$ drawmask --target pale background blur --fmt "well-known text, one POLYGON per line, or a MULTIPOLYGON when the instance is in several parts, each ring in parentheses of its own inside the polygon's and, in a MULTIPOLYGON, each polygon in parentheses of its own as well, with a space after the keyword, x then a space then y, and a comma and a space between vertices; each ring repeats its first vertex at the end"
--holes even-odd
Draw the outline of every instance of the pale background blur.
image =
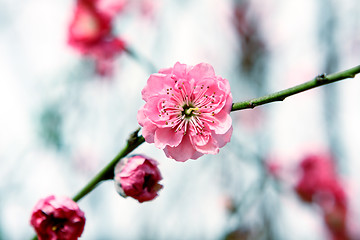
MULTIPOLYGON (((309 152, 331 152, 336 156, 338 170, 349 196, 352 223, 356 232, 360 217, 360 153, 358 145, 360 141, 360 76, 296 95, 282 102, 269 104, 255 109, 231 113, 234 124, 233 140, 214 156, 207 156, 181 163, 166 158, 162 151, 147 143, 140 146, 134 153, 143 153, 159 161, 164 187, 154 201, 141 204, 132 199, 118 196, 111 181, 102 184, 78 203, 87 219, 82 239, 224 239, 231 231, 238 230, 250 239, 328 239, 318 208, 302 203, 291 189, 296 173, 294 169, 303 156, 309 152), (266 178, 262 162, 270 160, 280 163, 288 177, 278 186, 273 179, 266 178), (237 212, 231 212, 231 206, 237 206, 237 212)), ((117 57, 113 77, 105 78, 95 75, 93 62, 81 56, 66 44, 67 30, 75 2, 67 0, 0 0, 0 239, 29 239, 35 234, 29 223, 31 211, 37 200, 50 194, 72 196, 92 177, 115 156, 125 143, 128 135, 138 127, 136 119, 137 110, 142 106, 141 91, 152 71, 148 66, 125 53, 117 57)), ((178 61, 191 65, 206 61, 214 67, 216 74, 228 79, 232 88, 234 101, 244 100, 287 88, 309 80, 319 74, 340 71, 360 64, 360 2, 356 0, 331 1, 323 0, 186 0, 137 0, 116 17, 116 30, 142 58, 150 60, 157 68, 171 67, 178 61), (237 22, 241 29, 245 23, 245 33, 236 29, 235 5, 244 11, 244 22, 237 22), (147 16, 135 6, 155 4, 147 16)))

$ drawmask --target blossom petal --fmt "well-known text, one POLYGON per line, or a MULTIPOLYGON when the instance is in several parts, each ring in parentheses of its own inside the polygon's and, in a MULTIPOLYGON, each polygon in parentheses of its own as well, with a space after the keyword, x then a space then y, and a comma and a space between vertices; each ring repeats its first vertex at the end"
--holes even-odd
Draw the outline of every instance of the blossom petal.
POLYGON ((182 142, 176 147, 172 147, 166 146, 164 149, 164 151, 167 157, 171 158, 177 161, 183 162, 191 158, 195 153, 196 152, 190 140, 188 135, 186 135, 185 137, 184 135, 182 142))
POLYGON ((148 143, 153 143, 154 141, 154 137, 157 126, 152 123, 149 121, 146 120, 148 119, 144 113, 144 106, 139 109, 137 116, 138 123, 143 127, 142 130, 142 134, 145 139, 148 143))
POLYGON ((224 146, 229 142, 230 142, 231 137, 232 135, 233 129, 232 125, 229 130, 226 133, 222 134, 217 134, 213 133, 212 136, 213 138, 216 142, 219 148, 223 147, 224 146))
POLYGON ((186 64, 182 64, 178 62, 174 65, 173 70, 173 74, 178 78, 183 78, 185 79, 187 74, 187 70, 188 68, 186 64))
POLYGON ((208 125, 210 129, 215 131, 216 134, 223 134, 227 132, 232 125, 232 121, 231 117, 228 113, 224 111, 220 111, 219 113, 213 116, 209 116, 207 117, 215 122, 208 125))
POLYGON ((198 145, 195 143, 194 142, 194 146, 196 150, 197 151, 204 154, 217 154, 219 151, 219 146, 218 146, 216 141, 214 141, 212 137, 211 137, 208 142, 204 145, 198 145))
POLYGON ((148 80, 147 79, 147 84, 143 89, 141 93, 142 94, 142 98, 147 102, 150 97, 155 96, 161 94, 166 94, 166 89, 171 87, 173 85, 173 81, 168 75, 156 73, 157 74, 151 74, 148 80))
POLYGON ((179 145, 183 138, 183 134, 180 132, 174 132, 176 131, 172 128, 170 127, 166 128, 158 128, 155 132, 154 143, 156 147, 162 149, 167 145, 171 147, 175 147, 179 145))
POLYGON ((212 78, 216 75, 215 74, 213 67, 210 65, 205 63, 201 63, 196 65, 189 71, 188 75, 190 79, 193 78, 196 80, 200 80, 206 78, 212 78))

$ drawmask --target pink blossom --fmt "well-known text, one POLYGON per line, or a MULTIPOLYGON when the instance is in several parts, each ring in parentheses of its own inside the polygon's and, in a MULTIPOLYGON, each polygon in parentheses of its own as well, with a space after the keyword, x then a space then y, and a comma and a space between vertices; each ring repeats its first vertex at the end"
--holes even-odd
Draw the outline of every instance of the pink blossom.
POLYGON ((68 42, 72 47, 76 48, 83 53, 86 53, 88 50, 90 48, 99 41, 110 34, 111 30, 111 19, 105 15, 101 14, 97 9, 95 5, 95 1, 83 0, 78 0, 75 10, 73 18, 69 26, 68 33, 68 42))
POLYGON ((78 205, 74 201, 67 197, 56 197, 52 195, 38 201, 33 210, 30 222, 34 228, 37 233, 39 240, 53 240, 62 239, 73 240, 78 239, 81 235, 84 229, 85 221, 84 213, 79 209, 78 205))
POLYGON ((188 66, 184 64, 176 63, 173 68, 164 69, 150 76, 145 87, 142 91, 142 98, 147 102, 138 112, 137 118, 139 123, 143 128, 142 133, 145 139, 149 143, 154 143, 156 147, 163 149, 167 157, 172 158, 178 161, 185 161, 189 159, 196 159, 205 154, 217 154, 220 148, 229 142, 232 134, 232 120, 229 114, 231 110, 232 102, 232 97, 228 81, 216 75, 211 65, 203 63, 193 66, 188 66))
POLYGON ((347 216, 348 214, 347 197, 343 188, 341 185, 335 170, 332 158, 326 154, 320 154, 316 155, 310 155, 304 158, 300 166, 302 173, 301 177, 295 188, 298 195, 306 202, 311 202, 317 204, 323 212, 324 221, 329 232, 333 240, 342 240, 351 239, 347 227, 347 216))
POLYGON ((153 199, 158 196, 158 191, 163 187, 158 183, 162 178, 160 172, 157 166, 159 164, 154 160, 150 158, 141 155, 137 155, 122 160, 116 165, 114 173, 115 177, 114 177, 116 189, 121 196, 125 197, 129 196, 137 200, 141 203, 145 201, 149 201, 153 199))
POLYGON ((344 201, 345 195, 338 181, 333 162, 330 156, 326 155, 322 155, 310 155, 304 158, 301 163, 300 167, 302 175, 297 184, 295 189, 298 194, 303 200, 307 202, 311 202, 315 199, 312 198, 318 197, 325 196, 329 193, 340 201, 344 201))
POLYGON ((85 56, 91 58, 95 61, 96 68, 96 72, 102 76, 111 75, 113 68, 114 58, 125 50, 125 42, 118 37, 115 37, 112 32, 112 22, 115 15, 117 13, 123 8, 125 3, 124 1, 106 0, 78 0, 75 10, 74 15, 69 27, 68 36, 68 41, 69 45, 76 49, 85 56))

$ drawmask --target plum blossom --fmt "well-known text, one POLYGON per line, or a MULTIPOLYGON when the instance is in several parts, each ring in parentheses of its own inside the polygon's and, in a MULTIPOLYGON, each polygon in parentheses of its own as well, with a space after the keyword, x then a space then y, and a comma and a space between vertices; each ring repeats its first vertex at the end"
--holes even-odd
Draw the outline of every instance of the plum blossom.
POLYGON ((30 223, 34 228, 38 236, 39 240, 54 240, 61 239, 74 240, 78 239, 81 235, 84 229, 85 221, 84 213, 79 209, 78 205, 74 201, 67 197, 56 197, 52 195, 42 199, 40 199, 35 206, 32 213, 30 223))
POLYGON ((295 187, 295 191, 304 202, 314 203, 319 206, 323 213, 324 221, 332 239, 336 240, 345 239, 351 239, 350 235, 347 228, 347 220, 348 210, 347 197, 336 173, 332 158, 327 154, 313 154, 305 157, 300 164, 301 176, 295 187))
POLYGON ((322 155, 309 155, 304 158, 301 163, 300 167, 302 175, 297 184, 295 188, 296 192, 303 200, 307 202, 311 202, 315 200, 320 201, 322 196, 327 196, 328 193, 330 193, 335 197, 337 201, 344 202, 345 194, 338 180, 337 175, 335 171, 335 167, 332 160, 330 156, 324 154, 322 155))
POLYGON ((136 155, 129 158, 126 158, 120 161, 116 166, 114 172, 115 187, 117 191, 121 196, 125 197, 129 196, 137 200, 141 203, 143 202, 152 200, 158 196, 158 191, 163 187, 158 183, 162 178, 161 174, 157 166, 158 165, 157 161, 145 156, 141 155, 136 155))
POLYGON ((76 48, 81 52, 85 54, 95 45, 105 37, 111 33, 111 23, 112 19, 98 11, 94 1, 84 0, 78 0, 75 8, 73 17, 70 23, 68 31, 68 42, 72 47, 76 48))
POLYGON ((138 112, 137 118, 139 123, 143 128, 142 133, 147 143, 154 143, 157 148, 163 149, 167 157, 180 161, 185 161, 189 159, 196 159, 205 154, 217 154, 220 148, 230 141, 232 133, 232 120, 229 114, 232 106, 232 96, 230 90, 230 86, 227 80, 215 75, 214 68, 210 65, 205 63, 201 63, 194 66, 189 66, 185 64, 176 63, 173 68, 163 69, 149 77, 147 84, 142 91, 142 98, 147 102, 138 112))
POLYGON ((118 12, 121 11, 126 3, 122 0, 78 0, 68 31, 68 44, 86 57, 94 59, 96 67, 96 72, 100 75, 107 76, 112 74, 114 58, 125 50, 125 42, 119 37, 113 35, 112 30, 113 30, 112 23, 113 19, 118 12))

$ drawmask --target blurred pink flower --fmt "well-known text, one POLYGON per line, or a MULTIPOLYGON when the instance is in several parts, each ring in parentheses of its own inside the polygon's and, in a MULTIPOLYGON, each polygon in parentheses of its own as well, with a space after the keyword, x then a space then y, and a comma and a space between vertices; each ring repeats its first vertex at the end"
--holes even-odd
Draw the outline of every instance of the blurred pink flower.
POLYGON ((328 192, 335 197, 336 197, 338 201, 344 201, 345 197, 345 194, 342 189, 338 182, 337 177, 332 159, 330 156, 324 154, 322 155, 310 155, 304 158, 301 163, 300 167, 302 175, 297 184, 295 189, 298 194, 303 200, 307 202, 312 202, 316 196, 317 197, 326 196, 328 192))
POLYGON ((111 18, 108 17, 100 13, 97 9, 95 5, 95 1, 83 0, 78 0, 75 10, 73 18, 69 26, 68 33, 68 41, 69 45, 77 49, 83 53, 87 53, 90 48, 99 41, 111 33, 111 18))
POLYGON ((215 75, 213 68, 210 64, 201 63, 195 66, 188 66, 184 64, 176 63, 173 68, 164 69, 150 76, 145 87, 142 91, 142 98, 147 102, 138 112, 137 118, 139 123, 143 128, 142 133, 145 139, 149 143, 154 143, 156 147, 163 149, 167 157, 172 158, 178 161, 185 161, 189 159, 196 159, 205 154, 217 154, 220 148, 230 141, 232 133, 232 120, 229 114, 231 110, 232 102, 232 96, 230 90, 230 86, 227 80, 215 75))
POLYGON ((53 240, 62 239, 73 240, 78 239, 81 235, 84 229, 85 221, 84 213, 79 209, 78 205, 74 201, 67 197, 56 197, 52 195, 38 201, 33 210, 30 222, 34 228, 38 236, 39 240, 53 240))
POLYGON ((162 178, 161 174, 157 166, 159 164, 154 160, 150 158, 141 155, 137 155, 121 160, 116 166, 114 172, 115 177, 114 177, 116 189, 121 196, 125 197, 129 196, 137 200, 141 203, 145 201, 149 201, 153 199, 158 196, 158 192, 163 186, 158 183, 162 178))
POLYGON ((103 76, 112 75, 113 65, 115 57, 125 50, 125 42, 118 37, 115 37, 112 33, 112 22, 115 15, 117 13, 124 7, 125 1, 116 0, 111 0, 107 1, 103 0, 98 1, 94 0, 78 0, 75 10, 73 18, 69 26, 68 35, 68 41, 69 45, 78 50, 82 54, 95 60, 96 68, 97 73, 103 76))
POLYGON ((344 189, 339 180, 335 170, 333 159, 327 154, 320 154, 316 155, 309 155, 302 160, 300 167, 302 174, 295 188, 296 191, 303 201, 317 204, 323 212, 324 221, 328 230, 331 235, 331 239, 336 240, 342 240, 351 239, 347 227, 347 212, 348 214, 347 198, 344 189))

